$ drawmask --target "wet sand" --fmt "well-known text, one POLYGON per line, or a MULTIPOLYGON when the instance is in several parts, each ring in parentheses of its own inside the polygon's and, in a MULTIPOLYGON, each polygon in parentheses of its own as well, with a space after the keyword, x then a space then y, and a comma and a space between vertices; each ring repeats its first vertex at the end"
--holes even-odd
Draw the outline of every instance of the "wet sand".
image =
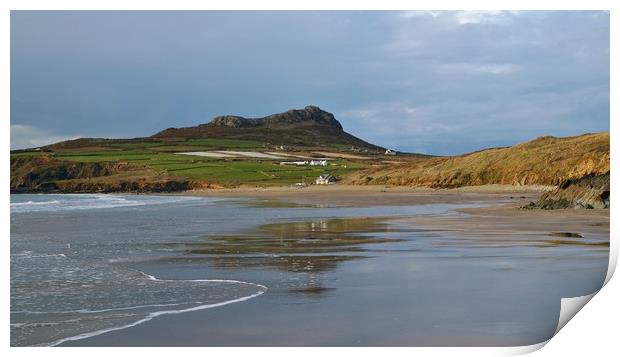
POLYGON ((592 209, 532 210, 519 208, 537 199, 541 193, 551 190, 553 186, 531 185, 522 186, 500 185, 489 185, 447 189, 414 188, 408 187, 331 185, 326 186, 250 188, 188 191, 188 195, 223 197, 254 197, 257 203, 269 207, 291 205, 362 207, 396 205, 456 204, 479 203, 491 206, 480 208, 458 209, 461 215, 448 217, 444 215, 426 215, 409 218, 408 222, 427 229, 449 231, 464 237, 474 237, 481 238, 487 235, 497 235, 501 234, 516 235, 529 233, 559 233, 582 232, 594 234, 609 234, 609 209, 592 209))
POLYGON ((469 239, 488 242, 493 241, 504 243, 511 241, 520 242, 526 242, 533 237, 538 241, 540 236, 548 237, 547 243, 552 244, 599 245, 609 245, 609 230, 610 218, 608 209, 590 209, 538 210, 520 209, 518 204, 505 204, 488 207, 460 209, 456 211, 462 215, 448 217, 428 215, 408 218, 405 220, 420 227, 448 232, 469 239))
POLYGON ((264 188, 246 187, 223 189, 211 189, 187 191, 179 194, 184 195, 222 197, 251 197, 266 200, 281 201, 298 204, 333 206, 357 206, 414 205, 444 203, 493 202, 504 199, 527 203, 537 198, 541 193, 552 189, 552 186, 533 186, 490 185, 467 187, 455 189, 442 189, 378 186, 337 185, 313 185, 305 187, 268 187, 264 188))
POLYGON ((560 298, 586 295, 598 289, 605 277, 609 242, 609 210, 525 210, 519 208, 536 198, 545 187, 484 187, 459 190, 440 190, 376 187, 334 186, 325 187, 215 190, 190 192, 194 195, 226 197, 254 197, 254 207, 351 207, 414 206, 438 204, 470 204, 484 207, 458 209, 448 212, 427 210, 408 216, 307 220, 268 224, 246 233, 209 236, 204 242, 189 246, 191 257, 172 262, 175 271, 145 265, 140 268, 160 274, 224 274, 230 278, 257 281, 270 288, 263 296, 246 302, 194 313, 165 316, 135 327, 65 344, 81 346, 402 346, 510 346, 535 344, 551 337, 557 323, 560 298))

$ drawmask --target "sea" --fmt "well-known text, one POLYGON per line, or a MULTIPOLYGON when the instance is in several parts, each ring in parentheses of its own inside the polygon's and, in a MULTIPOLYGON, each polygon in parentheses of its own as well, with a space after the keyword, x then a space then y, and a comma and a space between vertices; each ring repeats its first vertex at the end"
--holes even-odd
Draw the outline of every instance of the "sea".
POLYGON ((485 206, 489 202, 361 207, 334 207, 326 205, 301 205, 241 197, 198 197, 165 195, 65 194, 18 194, 10 197, 10 314, 11 346, 72 346, 76 345, 127 346, 283 346, 482 345, 501 346, 533 344, 552 337, 559 316, 560 298, 585 295, 599 289, 607 271, 608 246, 517 244, 474 244, 448 233, 414 227, 404 219, 413 216, 459 216, 458 208, 485 206))

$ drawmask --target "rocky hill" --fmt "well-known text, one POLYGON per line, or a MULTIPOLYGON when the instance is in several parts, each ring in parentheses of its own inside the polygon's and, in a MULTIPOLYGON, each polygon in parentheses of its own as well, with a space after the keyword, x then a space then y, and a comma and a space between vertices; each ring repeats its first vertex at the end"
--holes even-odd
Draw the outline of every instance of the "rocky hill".
POLYGON ((308 147, 314 147, 340 145, 349 145, 379 151, 384 149, 356 137, 344 131, 342 125, 335 119, 334 115, 315 106, 307 106, 302 109, 295 109, 282 113, 270 115, 262 118, 247 118, 229 115, 216 117, 208 123, 192 127, 176 128, 168 128, 152 136, 151 139, 164 140, 181 140, 207 138, 220 138, 262 141, 274 145, 286 145, 308 147))
POLYGON ((440 188, 451 188, 476 185, 495 184, 525 185, 529 184, 550 185, 558 185, 570 179, 577 179, 592 174, 604 174, 610 170, 610 133, 596 133, 572 137, 560 138, 550 136, 540 137, 531 141, 510 147, 490 149, 454 157, 439 157, 421 160, 400 165, 383 165, 351 174, 344 182, 352 184, 379 184, 421 186, 440 188))
POLYGON ((261 118, 247 118, 231 115, 220 116, 213 118, 210 122, 191 127, 169 128, 147 137, 128 139, 82 138, 60 142, 42 147, 43 150, 73 150, 83 148, 105 148, 116 145, 129 145, 133 143, 156 142, 164 142, 170 145, 178 145, 189 140, 212 139, 248 140, 263 143, 266 147, 283 146, 302 148, 346 148, 355 147, 371 153, 382 153, 385 149, 367 142, 346 132, 334 115, 315 106, 307 106, 302 109, 295 109, 261 118))

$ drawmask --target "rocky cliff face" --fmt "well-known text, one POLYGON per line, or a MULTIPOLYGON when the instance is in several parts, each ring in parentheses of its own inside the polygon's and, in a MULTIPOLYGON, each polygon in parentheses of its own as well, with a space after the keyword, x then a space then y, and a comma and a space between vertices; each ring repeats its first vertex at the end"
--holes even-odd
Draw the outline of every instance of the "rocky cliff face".
POLYGON ((602 175, 597 175, 591 174, 578 179, 570 179, 565 181, 557 188, 542 195, 538 201, 532 202, 523 208, 557 209, 574 208, 585 208, 589 209, 598 208, 610 208, 610 173, 608 172, 602 175))
POLYGON ((11 166, 10 189, 12 193, 33 192, 166 192, 187 190, 193 188, 194 183, 186 179, 180 179, 161 174, 148 169, 123 162, 99 162, 91 163, 62 161, 45 156, 28 158, 16 158, 11 160, 11 166))

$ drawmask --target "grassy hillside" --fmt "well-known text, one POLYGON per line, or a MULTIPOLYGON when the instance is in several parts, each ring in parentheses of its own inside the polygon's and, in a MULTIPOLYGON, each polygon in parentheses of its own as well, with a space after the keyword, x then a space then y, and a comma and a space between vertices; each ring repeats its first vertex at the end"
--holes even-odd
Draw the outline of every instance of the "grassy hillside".
POLYGON ((384 165, 357 172, 348 176, 344 181, 353 184, 384 184, 449 188, 473 185, 498 184, 524 185, 529 184, 557 185, 568 179, 580 178, 589 174, 602 174, 609 171, 610 139, 609 133, 594 133, 574 137, 558 138, 549 136, 541 137, 531 141, 506 148, 489 149, 459 156, 424 159, 398 165, 384 165))
POLYGON ((160 140, 148 138, 122 139, 86 138, 65 141, 46 146, 42 148, 44 151, 53 152, 74 151, 78 152, 93 151, 122 151, 136 149, 159 151, 209 150, 228 149, 262 149, 267 146, 264 142, 253 140, 245 140, 218 138, 189 139, 177 140, 160 140))
MULTIPOLYGON (((48 188, 55 190, 74 191, 85 192, 92 186, 94 191, 122 191, 124 187, 136 187, 127 191, 161 190, 160 184, 149 186, 146 182, 176 182, 182 184, 168 186, 179 189, 197 187, 232 187, 242 185, 261 186, 288 185, 300 182, 313 182, 316 177, 327 172, 340 177, 353 171, 369 167, 365 163, 352 160, 335 158, 329 161, 329 167, 279 165, 280 161, 300 160, 293 158, 270 159, 252 158, 213 158, 177 154, 181 152, 208 152, 232 150, 242 152, 267 151, 266 146, 258 141, 231 139, 192 139, 170 142, 146 139, 129 141, 123 140, 98 139, 87 143, 70 141, 46 147, 42 150, 16 151, 11 154, 11 190, 16 191, 44 191, 48 188)), ((309 152, 303 152, 299 155, 320 156, 309 152)))
POLYGON ((210 122, 191 127, 169 128, 149 137, 126 139, 82 138, 30 149, 11 152, 11 188, 12 192, 72 190, 83 192, 88 190, 103 191, 136 190, 141 191, 160 190, 164 187, 213 187, 246 185, 263 186, 313 182, 321 174, 331 174, 338 177, 369 166, 363 161, 380 157, 385 150, 347 133, 332 114, 314 106, 308 106, 302 109, 294 109, 260 118, 247 118, 231 115, 215 117, 210 122), (328 166, 311 166, 308 161, 328 157, 328 166), (300 160, 308 162, 302 166, 291 163, 300 160))

